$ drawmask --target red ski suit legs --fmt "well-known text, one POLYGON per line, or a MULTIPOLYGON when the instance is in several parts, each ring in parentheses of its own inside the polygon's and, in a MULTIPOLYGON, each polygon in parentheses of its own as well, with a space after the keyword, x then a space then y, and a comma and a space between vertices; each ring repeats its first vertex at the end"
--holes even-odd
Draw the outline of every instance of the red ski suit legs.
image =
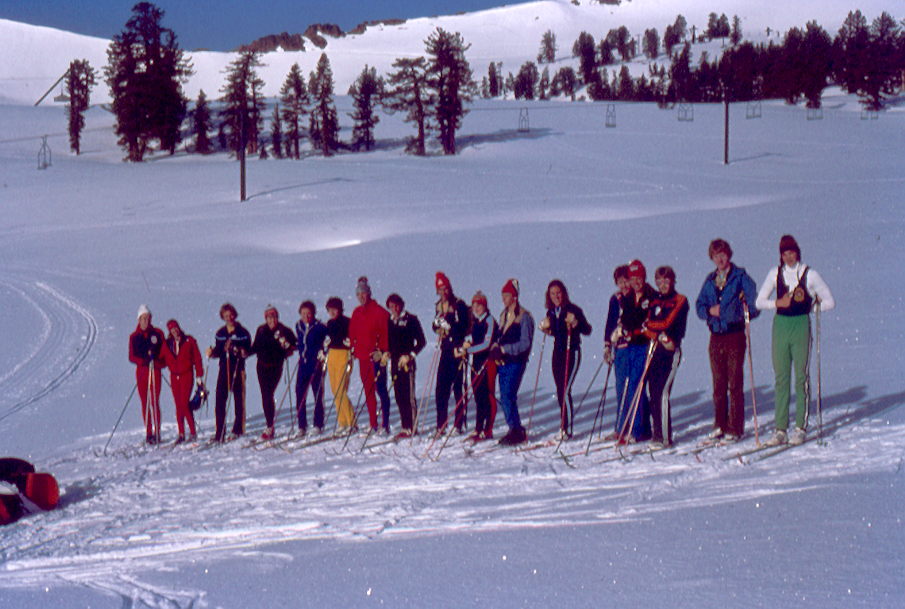
POLYGON ((185 423, 188 422, 189 432, 192 435, 196 435, 196 430, 194 420, 189 408, 189 403, 193 386, 193 376, 191 371, 183 374, 171 374, 171 385, 176 411, 176 415, 179 437, 185 437, 185 423))

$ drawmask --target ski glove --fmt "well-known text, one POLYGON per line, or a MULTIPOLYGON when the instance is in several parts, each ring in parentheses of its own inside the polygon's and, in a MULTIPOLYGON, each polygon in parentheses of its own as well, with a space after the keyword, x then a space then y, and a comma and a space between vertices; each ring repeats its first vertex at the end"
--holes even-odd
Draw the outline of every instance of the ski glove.
POLYGON ((498 344, 494 344, 490 349, 490 357, 495 361, 500 361, 504 355, 502 347, 498 344))

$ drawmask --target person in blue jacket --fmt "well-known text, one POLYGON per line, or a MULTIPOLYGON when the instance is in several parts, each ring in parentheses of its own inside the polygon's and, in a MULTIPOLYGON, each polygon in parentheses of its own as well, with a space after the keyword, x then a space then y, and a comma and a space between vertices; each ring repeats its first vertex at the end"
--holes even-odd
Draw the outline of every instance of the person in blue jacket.
POLYGON ((307 407, 307 395, 310 387, 315 400, 313 422, 318 433, 322 433, 325 423, 324 394, 324 367, 326 359, 328 327, 316 318, 316 306, 313 301, 307 300, 301 303, 299 310, 300 319, 295 324, 299 354, 299 364, 296 382, 296 401, 299 435, 306 435, 308 430, 307 407))
POLYGON ((706 277, 696 302, 696 310, 698 317, 706 322, 711 333, 709 355, 714 384, 713 396, 715 419, 710 439, 731 442, 738 440, 744 434, 744 368, 746 341, 744 306, 748 302, 750 320, 756 318, 761 312, 754 306, 757 296, 756 284, 746 271, 731 262, 732 249, 724 239, 714 239, 709 246, 709 256, 717 268, 706 277))

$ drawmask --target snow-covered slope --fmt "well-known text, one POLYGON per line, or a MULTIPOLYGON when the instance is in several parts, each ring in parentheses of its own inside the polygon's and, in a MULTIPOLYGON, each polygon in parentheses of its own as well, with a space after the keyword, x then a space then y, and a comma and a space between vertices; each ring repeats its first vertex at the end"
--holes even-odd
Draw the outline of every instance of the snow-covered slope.
MULTIPOLYGON (((369 27, 364 34, 327 39, 326 52, 332 64, 337 92, 344 94, 366 64, 377 67, 380 73, 388 72, 397 58, 424 55, 424 41, 438 27, 461 34, 471 46, 466 56, 479 80, 491 62, 503 62, 503 71, 515 74, 523 63, 536 60, 543 33, 551 29, 558 39, 558 67, 572 62, 571 47, 581 31, 587 31, 600 40, 609 30, 625 25, 636 38, 652 27, 662 34, 680 13, 700 32, 706 27, 709 12, 741 17, 745 37, 759 42, 766 40, 768 27, 774 40, 781 42, 781 34, 791 27, 801 27, 814 19, 833 35, 852 7, 847 0, 788 2, 769 6, 750 0, 731 0, 712 6, 675 0, 636 0, 616 6, 598 4, 583 0, 577 6, 569 0, 547 0, 458 15, 413 19, 401 25, 369 27)), ((66 70, 73 59, 86 59, 99 71, 105 64, 108 41, 0 19, 0 101, 32 105, 66 70)), ((209 98, 218 96, 225 79, 223 73, 235 54, 203 51, 188 53, 197 72, 183 89, 191 100, 203 89, 209 98)), ((266 66, 260 70, 267 96, 276 96, 293 63, 298 62, 304 75, 313 70, 322 51, 310 44, 306 52, 274 52, 262 56, 266 66)), ((900 8, 882 0, 870 0, 857 5, 870 21, 886 9, 899 19, 900 8)), ((109 101, 107 85, 100 82, 91 95, 95 104, 109 101)), ((640 56, 633 71, 641 73, 645 62, 640 56)), ((714 57, 718 43, 709 52, 714 57)))

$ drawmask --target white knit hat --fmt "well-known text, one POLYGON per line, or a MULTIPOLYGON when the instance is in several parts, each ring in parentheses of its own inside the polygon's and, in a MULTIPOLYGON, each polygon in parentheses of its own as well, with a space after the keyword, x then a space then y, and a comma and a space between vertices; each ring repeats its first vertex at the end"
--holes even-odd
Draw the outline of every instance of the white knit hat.
POLYGON ((139 318, 144 314, 146 314, 151 315, 151 311, 149 309, 146 304, 141 304, 138 310, 137 317, 138 318, 139 318))

